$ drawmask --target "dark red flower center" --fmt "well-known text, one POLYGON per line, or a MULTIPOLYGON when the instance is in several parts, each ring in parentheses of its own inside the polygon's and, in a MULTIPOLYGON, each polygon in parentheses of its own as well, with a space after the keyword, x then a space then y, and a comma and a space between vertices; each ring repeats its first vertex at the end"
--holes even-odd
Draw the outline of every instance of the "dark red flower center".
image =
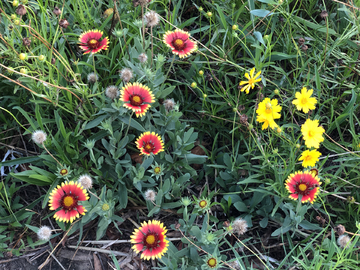
POLYGON ((98 42, 99 44, 98 40, 94 39, 90 39, 88 42, 88 46, 90 49, 94 49, 98 47, 98 42))
POLYGON ((78 204, 78 196, 76 196, 72 194, 65 194, 60 200, 61 207, 66 211, 69 211, 75 209, 78 204))
POLYGON ((159 242, 159 238, 157 233, 148 233, 144 235, 143 239, 143 243, 146 247, 147 249, 151 249, 155 248, 159 246, 158 244, 159 242))
POLYGON ((151 142, 146 142, 143 146, 144 150, 148 153, 150 153, 154 152, 155 148, 154 144, 151 142))
POLYGON ((131 95, 129 101, 130 99, 130 104, 134 106, 139 106, 143 104, 143 98, 141 96, 137 95, 131 95))
POLYGON ((186 45, 185 46, 185 42, 181 39, 177 39, 172 42, 172 43, 176 50, 180 51, 184 49, 186 45))

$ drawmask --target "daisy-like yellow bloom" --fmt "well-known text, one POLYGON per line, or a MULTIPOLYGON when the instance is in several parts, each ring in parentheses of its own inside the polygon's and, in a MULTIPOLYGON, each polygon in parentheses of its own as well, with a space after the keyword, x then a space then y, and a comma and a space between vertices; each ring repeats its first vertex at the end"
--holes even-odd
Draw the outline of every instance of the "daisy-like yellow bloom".
POLYGON ((302 164, 303 167, 311 167, 315 166, 316 162, 319 161, 319 156, 320 158, 321 154, 319 151, 315 150, 308 150, 304 151, 299 159, 299 161, 303 161, 302 164))
POLYGON ((247 95, 248 93, 249 95, 250 87, 252 90, 255 86, 257 82, 261 81, 261 78, 257 78, 260 76, 261 72, 260 70, 254 77, 255 69, 256 68, 252 68, 250 71, 250 73, 245 73, 245 77, 249 80, 247 81, 242 81, 238 84, 241 85, 239 86, 244 85, 241 89, 240 91, 242 92, 245 91, 247 95))
POLYGON ((305 145, 309 148, 313 147, 315 148, 319 148, 321 142, 325 141, 324 140, 323 136, 322 136, 325 131, 323 127, 319 126, 319 120, 315 120, 307 119, 305 123, 301 126, 301 131, 303 135, 304 141, 305 139, 305 145))
POLYGON ((313 110, 315 109, 315 105, 317 102, 316 98, 310 96, 313 94, 313 89, 307 90, 306 86, 305 88, 304 86, 301 91, 301 94, 300 92, 296 92, 295 95, 296 99, 292 101, 292 104, 296 105, 297 110, 301 110, 305 113, 307 113, 310 111, 308 110, 313 110))
POLYGON ((274 128, 278 127, 278 126, 274 120, 275 119, 269 119, 263 116, 257 116, 257 122, 262 123, 263 123, 262 128, 262 130, 267 129, 270 125, 270 128, 274 129, 274 128))
POLYGON ((275 122, 274 119, 279 119, 281 116, 280 112, 282 108, 279 104, 278 106, 278 101, 275 99, 270 100, 270 98, 266 98, 261 102, 260 102, 257 111, 256 109, 257 117, 257 121, 260 123, 264 123, 262 127, 262 129, 266 129, 270 126, 272 129, 278 126, 275 122))

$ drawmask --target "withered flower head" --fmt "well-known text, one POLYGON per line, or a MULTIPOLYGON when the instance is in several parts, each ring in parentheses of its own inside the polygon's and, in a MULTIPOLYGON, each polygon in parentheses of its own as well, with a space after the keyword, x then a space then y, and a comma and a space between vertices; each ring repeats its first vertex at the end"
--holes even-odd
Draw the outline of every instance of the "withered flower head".
POLYGON ((53 13, 57 16, 59 16, 61 14, 61 10, 56 6, 53 11, 53 13))
POLYGON ((308 50, 308 46, 305 44, 300 48, 305 52, 308 50))
POLYGON ((321 10, 320 17, 325 20, 326 18, 327 16, 328 18, 328 12, 325 10, 323 10, 322 12, 321 10))
POLYGON ((298 39, 298 43, 300 46, 304 44, 305 43, 305 39, 301 37, 301 38, 298 39))
POLYGON ((61 19, 59 22, 59 26, 65 29, 69 26, 69 22, 65 19, 61 19))
POLYGON ((15 12, 20 16, 22 16, 26 14, 27 12, 26 7, 24 5, 20 4, 17 8, 15 12))
POLYGON ((31 39, 26 37, 24 37, 22 41, 23 41, 23 45, 27 47, 29 47, 31 43, 31 39))

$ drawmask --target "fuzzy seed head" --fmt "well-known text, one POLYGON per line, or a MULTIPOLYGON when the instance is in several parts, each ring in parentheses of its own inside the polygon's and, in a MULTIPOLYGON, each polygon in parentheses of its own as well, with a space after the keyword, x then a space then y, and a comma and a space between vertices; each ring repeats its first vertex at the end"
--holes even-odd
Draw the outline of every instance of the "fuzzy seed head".
POLYGON ((145 193, 145 199, 149 201, 155 201, 156 193, 154 190, 148 189, 145 193))
POLYGON ((166 111, 168 112, 174 109, 175 104, 174 99, 166 99, 163 103, 164 106, 166 111))
POLYGON ((95 83, 98 79, 99 78, 97 74, 93 72, 91 73, 89 73, 87 77, 89 83, 95 83))
POLYGON ((143 20, 144 18, 144 21, 148 27, 153 27, 159 24, 160 19, 158 14, 154 11, 153 12, 152 10, 146 13, 145 14, 143 20))
POLYGON ((117 86, 113 85, 106 87, 106 89, 105 94, 108 98, 113 99, 117 98, 119 95, 119 91, 117 86))
POLYGON ((38 232, 37 233, 39 239, 42 240, 49 240, 51 236, 52 233, 51 228, 50 228, 47 226, 44 226, 40 227, 38 232))
POLYGON ((233 223, 232 228, 233 226, 234 233, 238 233, 238 235, 243 235, 247 230, 248 226, 247 222, 243 219, 241 218, 236 219, 233 223))
POLYGON ((349 248, 349 247, 351 244, 350 237, 348 235, 344 234, 342 235, 340 235, 337 242, 338 242, 338 245, 342 248, 349 248))
POLYGON ((123 68, 120 72, 120 77, 123 81, 128 82, 133 78, 133 73, 131 69, 127 68, 123 68))
POLYGON ((145 53, 141 53, 138 57, 138 58, 141 63, 145 63, 146 62, 148 58, 146 54, 145 53))
POLYGON ((79 176, 78 182, 86 189, 90 189, 92 186, 92 182, 93 182, 91 177, 87 174, 86 174, 79 176))
POLYGON ((37 130, 32 133, 32 139, 35 143, 40 144, 42 144, 45 140, 46 142, 47 135, 44 131, 40 130, 37 130))

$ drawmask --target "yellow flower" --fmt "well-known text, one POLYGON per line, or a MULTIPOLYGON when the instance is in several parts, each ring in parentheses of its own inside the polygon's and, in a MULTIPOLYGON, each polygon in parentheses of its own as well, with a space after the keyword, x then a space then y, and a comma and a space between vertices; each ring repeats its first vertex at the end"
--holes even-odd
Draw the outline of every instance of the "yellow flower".
POLYGON ((278 126, 275 122, 274 119, 278 119, 282 116, 280 115, 281 107, 279 104, 278 106, 278 101, 275 99, 270 100, 270 98, 266 98, 261 102, 260 102, 257 111, 256 109, 257 117, 257 121, 260 123, 264 123, 262 127, 262 129, 266 129, 269 125, 272 129, 278 126))
POLYGON ((257 122, 262 123, 263 123, 262 128, 262 130, 267 129, 270 125, 270 128, 274 129, 275 128, 279 126, 275 123, 274 119, 268 119, 263 116, 257 116, 257 122))
POLYGON ((320 158, 321 154, 319 151, 315 150, 308 150, 304 151, 299 159, 299 161, 303 160, 302 165, 304 167, 311 167, 315 166, 316 162, 319 161, 319 156, 320 158))
POLYGON ((301 126, 301 131, 303 135, 303 137, 305 141, 305 145, 309 148, 313 147, 315 148, 319 148, 320 143, 325 140, 324 139, 322 135, 325 131, 323 127, 319 126, 319 121, 317 120, 313 120, 307 119, 305 123, 301 126))
POLYGON ((247 95, 248 93, 249 95, 250 88, 250 86, 252 90, 254 88, 256 83, 262 80, 260 79, 262 78, 257 78, 260 76, 261 72, 260 70, 254 77, 255 69, 254 67, 253 69, 251 69, 250 73, 245 73, 245 77, 249 80, 247 81, 242 81, 238 84, 241 85, 245 85, 245 86, 241 88, 241 92, 245 91, 247 95))
POLYGON ((307 90, 306 86, 305 88, 304 86, 301 91, 301 94, 300 92, 296 92, 295 95, 296 99, 291 102, 295 105, 296 105, 298 111, 302 110, 304 113, 308 113, 310 111, 308 110, 313 110, 315 109, 315 105, 317 102, 316 98, 310 96, 313 94, 313 89, 307 90))

